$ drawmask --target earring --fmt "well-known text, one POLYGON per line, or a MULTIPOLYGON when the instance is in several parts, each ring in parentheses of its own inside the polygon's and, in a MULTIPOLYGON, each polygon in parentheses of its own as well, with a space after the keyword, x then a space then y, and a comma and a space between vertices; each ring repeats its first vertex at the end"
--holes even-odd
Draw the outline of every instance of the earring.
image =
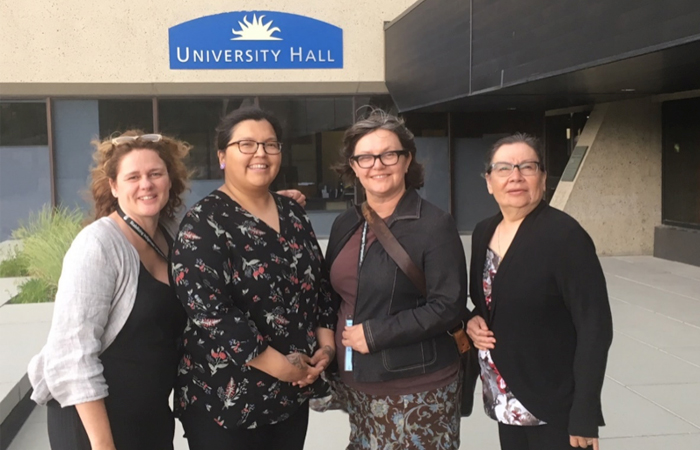
POLYGON ((220 165, 220 169, 223 170, 225 169, 225 163, 221 163, 220 165))

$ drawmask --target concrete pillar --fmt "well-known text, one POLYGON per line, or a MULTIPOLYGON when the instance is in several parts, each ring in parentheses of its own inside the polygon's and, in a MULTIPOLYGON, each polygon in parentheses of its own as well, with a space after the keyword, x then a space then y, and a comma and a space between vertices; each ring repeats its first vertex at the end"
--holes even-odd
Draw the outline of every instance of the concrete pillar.
POLYGON ((653 254, 654 228, 661 223, 661 179, 662 133, 661 104, 647 98, 596 105, 576 145, 589 147, 586 155, 573 182, 560 182, 550 204, 564 211, 576 218, 592 237, 600 255, 649 255, 653 254))

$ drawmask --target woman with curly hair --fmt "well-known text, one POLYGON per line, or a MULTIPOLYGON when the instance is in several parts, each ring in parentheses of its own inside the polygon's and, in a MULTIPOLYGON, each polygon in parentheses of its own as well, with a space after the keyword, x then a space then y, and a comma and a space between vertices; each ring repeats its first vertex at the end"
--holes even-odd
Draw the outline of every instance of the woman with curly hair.
POLYGON ((175 423, 168 399, 176 379, 179 357, 178 342, 186 323, 186 315, 175 294, 168 270, 169 251, 177 222, 175 215, 182 203, 181 197, 187 185, 188 173, 183 161, 190 148, 185 142, 156 134, 145 134, 132 130, 118 137, 96 142, 91 188, 95 206, 95 221, 81 231, 66 254, 57 292, 53 320, 47 342, 40 354, 32 359, 28 372, 34 391, 31 398, 40 404, 48 404, 48 431, 52 449, 132 450, 172 449, 175 423))

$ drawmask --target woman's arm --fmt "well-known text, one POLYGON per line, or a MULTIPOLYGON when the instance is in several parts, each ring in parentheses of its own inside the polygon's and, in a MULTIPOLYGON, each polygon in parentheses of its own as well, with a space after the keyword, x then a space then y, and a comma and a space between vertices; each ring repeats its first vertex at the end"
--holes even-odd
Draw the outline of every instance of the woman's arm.
POLYGON ((462 244, 453 219, 449 214, 445 213, 436 225, 429 230, 422 230, 430 235, 430 246, 426 250, 424 256, 424 271, 426 279, 427 300, 425 304, 419 307, 402 311, 390 316, 375 318, 366 321, 362 324, 363 332, 369 352, 374 352, 389 348, 421 341, 452 329, 467 317, 467 280, 466 263, 462 244))
POLYGON ((88 436, 92 450, 116 450, 104 401, 103 399, 93 401, 75 405, 76 409, 88 436))
MULTIPOLYGON (((95 228, 83 230, 74 241, 64 259, 56 297, 52 325, 44 351, 44 376, 52 396, 63 407, 75 405, 93 448, 98 449, 114 449, 110 426, 103 400, 108 394, 106 382, 103 376, 103 369, 99 356, 102 350, 101 339, 107 326, 119 276, 117 265, 113 262, 118 256, 108 250, 105 243, 94 233, 95 228)), ((121 292, 127 296, 129 292, 121 292)))
POLYGON ((41 351, 44 356, 44 376, 52 396, 56 400, 64 407, 107 397, 107 384, 102 374, 103 368, 98 356, 102 350, 101 339, 108 322, 111 306, 115 292, 118 274, 113 260, 115 256, 109 254, 103 243, 89 232, 80 234, 75 240, 64 257, 61 276, 58 285, 51 327, 45 348, 41 351))
POLYGON ((574 357, 574 381, 575 387, 573 403, 570 414, 569 435, 591 438, 598 437, 598 428, 603 422, 601 403, 601 394, 607 361, 608 352, 612 339, 612 320, 605 279, 593 242, 590 237, 580 226, 576 226, 567 235, 561 247, 557 261, 556 278, 566 305, 570 312, 576 331, 576 351, 574 357))

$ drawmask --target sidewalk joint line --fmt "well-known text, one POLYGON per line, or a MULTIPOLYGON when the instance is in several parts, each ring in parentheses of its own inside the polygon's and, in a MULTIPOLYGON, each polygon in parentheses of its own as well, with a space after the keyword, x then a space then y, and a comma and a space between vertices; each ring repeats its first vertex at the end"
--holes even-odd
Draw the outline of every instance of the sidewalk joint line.
POLYGON ((694 297, 668 290, 664 289, 648 284, 629 278, 619 275, 612 275, 618 278, 650 288, 666 293, 679 296, 699 302, 700 302, 700 298, 694 297))
MULTIPOLYGON (((641 340, 622 331, 615 331, 624 336, 636 341, 653 349, 666 354, 686 363, 695 367, 700 368, 700 365, 676 355, 667 351, 663 349, 641 340)), ((697 382, 693 383, 692 382, 688 384, 697 384, 697 382)), ((680 384, 685 384, 684 382, 680 384)))
MULTIPOLYGON (((700 430, 700 426, 687 419, 686 419, 665 406, 660 404, 628 386, 624 384, 612 377, 606 374, 606 378, 608 378, 629 391, 653 404, 681 420, 700 430)), ((687 433, 690 434, 696 434, 694 433, 687 433)))
POLYGON ((650 312, 670 320, 693 328, 700 329, 700 326, 675 318, 646 307, 629 302, 613 295, 608 296, 613 299, 645 311, 650 312))

